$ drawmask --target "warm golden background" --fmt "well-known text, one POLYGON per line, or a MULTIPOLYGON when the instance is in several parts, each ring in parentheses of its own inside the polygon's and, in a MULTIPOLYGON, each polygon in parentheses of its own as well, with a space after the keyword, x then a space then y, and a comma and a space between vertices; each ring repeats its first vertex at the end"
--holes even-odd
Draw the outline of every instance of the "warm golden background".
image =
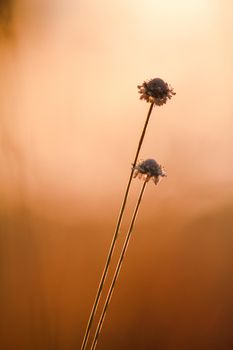
MULTIPOLYGON (((232 94, 233 74, 233 3, 229 0, 144 0, 84 0, 0 0, 0 203, 0 349, 8 350, 75 350, 80 348, 83 334, 112 236, 138 138, 149 106, 138 99, 136 86, 144 80, 159 76, 172 85, 178 94, 168 104, 154 110, 140 158, 154 157, 165 166, 169 176, 156 188, 152 182, 148 185, 125 262, 109 309, 97 348, 101 350, 133 349, 138 350, 233 350, 233 172, 232 161, 233 151, 232 122, 233 102, 232 94)), ((128 219, 141 183, 136 179, 133 184, 127 214, 128 219)), ((127 226, 127 218, 122 227, 122 236, 127 226)))

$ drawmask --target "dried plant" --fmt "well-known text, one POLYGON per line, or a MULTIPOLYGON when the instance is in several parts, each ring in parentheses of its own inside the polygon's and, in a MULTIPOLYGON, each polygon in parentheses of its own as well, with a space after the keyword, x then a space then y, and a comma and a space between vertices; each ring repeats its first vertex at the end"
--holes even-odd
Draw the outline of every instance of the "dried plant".
MULTIPOLYGON (((96 295, 89 318, 86 328, 81 348, 81 350, 85 350, 86 348, 91 328, 95 314, 97 309, 104 285, 108 272, 110 264, 114 250, 119 231, 122 221, 125 208, 127 201, 130 188, 134 173, 138 172, 139 175, 140 172, 136 165, 141 148, 145 135, 148 124, 154 105, 160 106, 166 103, 167 99, 170 99, 175 93, 171 87, 160 78, 155 78, 138 86, 139 92, 141 95, 140 99, 144 99, 151 104, 150 105, 141 135, 140 137, 132 167, 122 203, 119 213, 115 230, 112 240, 107 258, 100 281, 96 295)), ((159 176, 165 176, 164 174, 159 176)))
POLYGON ((134 167, 135 171, 134 173, 134 177, 137 177, 142 178, 148 181, 149 181, 150 178, 152 178, 156 186, 158 184, 161 178, 167 176, 167 175, 163 167, 157 163, 154 159, 148 159, 144 161, 142 161, 137 165, 134 167))
POLYGON ((144 161, 133 168, 134 172, 134 177, 141 175, 144 181, 139 194, 133 214, 127 234, 124 243, 114 274, 105 302, 96 331, 94 337, 91 347, 91 350, 94 350, 97 344, 98 338, 106 315, 107 309, 113 293, 116 282, 120 272, 125 254, 129 243, 133 228, 138 212, 139 208, 147 182, 151 179, 153 179, 156 184, 158 183, 160 176, 166 176, 160 165, 153 159, 149 159, 144 161), (156 177, 156 183, 155 181, 156 177))
POLYGON ((155 78, 155 79, 150 80, 147 82, 143 82, 143 84, 142 85, 138 85, 139 93, 141 94, 140 99, 144 99, 148 102, 153 103, 159 106, 160 106, 166 103, 168 99, 171 99, 172 95, 176 94, 173 89, 173 88, 169 86, 166 82, 159 78, 155 78))

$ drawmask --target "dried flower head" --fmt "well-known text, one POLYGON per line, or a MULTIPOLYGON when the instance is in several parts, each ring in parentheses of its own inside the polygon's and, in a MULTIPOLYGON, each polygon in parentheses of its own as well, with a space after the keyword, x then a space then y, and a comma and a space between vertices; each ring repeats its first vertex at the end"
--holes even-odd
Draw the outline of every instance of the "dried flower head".
POLYGON ((156 186, 159 183, 160 179, 160 177, 164 177, 167 176, 166 172, 165 172, 163 167, 157 163, 154 159, 148 159, 144 161, 141 161, 139 164, 134 167, 135 172, 134 173, 134 178, 137 177, 142 178, 146 181, 148 181, 152 178, 156 186))
POLYGON ((173 89, 173 88, 169 86, 166 82, 159 78, 155 78, 153 79, 148 81, 144 81, 142 85, 137 86, 139 90, 138 92, 141 94, 140 99, 144 99, 148 102, 153 103, 159 106, 164 105, 167 101, 167 99, 171 99, 172 95, 176 94, 173 89))

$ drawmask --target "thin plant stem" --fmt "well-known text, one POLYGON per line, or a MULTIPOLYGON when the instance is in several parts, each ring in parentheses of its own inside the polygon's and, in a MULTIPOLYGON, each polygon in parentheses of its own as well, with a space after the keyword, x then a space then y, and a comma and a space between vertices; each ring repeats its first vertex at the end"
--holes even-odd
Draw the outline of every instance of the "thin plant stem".
POLYGON ((129 242, 133 228, 140 204, 148 179, 146 179, 143 184, 136 204, 130 224, 124 243, 114 274, 111 285, 110 286, 100 318, 94 337, 91 347, 91 350, 94 350, 97 344, 98 338, 105 318, 108 306, 110 302, 114 289, 115 285, 121 269, 123 261, 129 242))
POLYGON ((122 220, 124 211, 126 204, 134 172, 134 168, 137 162, 146 131, 151 114, 154 104, 155 103, 151 103, 146 119, 141 136, 139 141, 134 160, 132 164, 132 167, 129 179, 127 184, 125 193, 122 204, 120 210, 117 222, 116 227, 107 258, 100 282, 98 288, 92 309, 89 318, 86 328, 81 350, 86 350, 87 342, 89 337, 90 331, 93 321, 99 302, 107 275, 114 250, 122 220))

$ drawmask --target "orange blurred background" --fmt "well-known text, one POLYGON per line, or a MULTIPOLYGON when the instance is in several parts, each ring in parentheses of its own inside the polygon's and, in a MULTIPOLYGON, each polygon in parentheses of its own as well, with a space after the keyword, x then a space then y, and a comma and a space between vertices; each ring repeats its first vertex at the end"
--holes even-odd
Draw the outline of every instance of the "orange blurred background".
MULTIPOLYGON (((108 251, 136 147, 149 105, 139 100, 136 86, 146 79, 160 77, 172 85, 177 93, 165 106, 155 108, 150 121, 140 158, 154 158, 165 166, 168 176, 157 188, 150 182, 145 193, 125 262, 110 305, 97 348, 101 350, 129 349, 190 350, 232 350, 233 290, 232 274, 233 270, 233 176, 232 157, 233 153, 232 122, 233 103, 231 87, 233 83, 233 3, 227 0, 164 1, 148 0, 143 2, 136 0, 101 1, 87 0, 73 1, 6 0, 0 2, 0 161, 0 311, 0 348, 4 350, 29 350, 39 349, 74 350, 80 348, 88 317, 108 251)), ((135 178, 132 188, 119 242, 120 248, 141 183, 135 178)))

